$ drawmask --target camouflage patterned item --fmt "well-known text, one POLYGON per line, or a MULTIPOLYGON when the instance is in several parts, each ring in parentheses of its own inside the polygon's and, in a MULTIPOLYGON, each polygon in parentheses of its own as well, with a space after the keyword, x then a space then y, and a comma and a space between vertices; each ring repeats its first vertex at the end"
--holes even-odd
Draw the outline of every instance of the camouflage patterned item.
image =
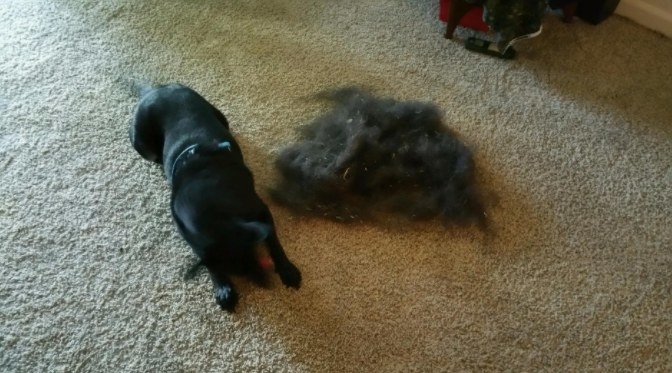
POLYGON ((497 35, 498 37, 497 43, 501 51, 515 38, 537 32, 540 29, 542 18, 546 10, 546 0, 486 0, 484 7, 484 20, 497 35))

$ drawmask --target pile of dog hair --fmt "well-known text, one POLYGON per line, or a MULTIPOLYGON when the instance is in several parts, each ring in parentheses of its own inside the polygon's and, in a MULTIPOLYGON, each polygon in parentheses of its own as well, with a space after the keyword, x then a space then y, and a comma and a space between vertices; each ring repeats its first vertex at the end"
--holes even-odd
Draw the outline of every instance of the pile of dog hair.
POLYGON ((378 219, 391 214, 417 219, 439 218, 451 223, 485 223, 484 210, 473 181, 473 163, 471 151, 442 123, 442 114, 435 105, 419 102, 402 102, 387 98, 377 98, 359 88, 342 88, 317 95, 333 103, 333 109, 302 128, 300 141, 283 149, 275 162, 281 176, 280 181, 271 192, 275 200, 299 212, 318 215, 344 222, 378 219))

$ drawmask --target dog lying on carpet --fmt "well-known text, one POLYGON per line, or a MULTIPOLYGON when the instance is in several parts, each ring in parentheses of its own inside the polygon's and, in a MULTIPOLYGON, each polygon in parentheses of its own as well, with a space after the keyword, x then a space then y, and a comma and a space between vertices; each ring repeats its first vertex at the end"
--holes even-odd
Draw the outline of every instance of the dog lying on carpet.
POLYGON ((228 276, 233 275, 247 276, 262 285, 267 281, 268 258, 264 258, 257 249, 258 243, 265 242, 275 269, 285 286, 299 289, 301 279, 300 271, 287 257, 277 237, 272 216, 267 206, 256 193, 252 174, 245 164, 241 150, 230 132, 226 117, 194 90, 179 84, 173 84, 156 87, 135 84, 135 91, 140 96, 130 133, 131 144, 143 158, 163 165, 166 176, 172 187, 171 212, 180 233, 199 258, 199 265, 206 266, 214 286, 215 299, 222 309, 233 311, 239 298, 228 276))

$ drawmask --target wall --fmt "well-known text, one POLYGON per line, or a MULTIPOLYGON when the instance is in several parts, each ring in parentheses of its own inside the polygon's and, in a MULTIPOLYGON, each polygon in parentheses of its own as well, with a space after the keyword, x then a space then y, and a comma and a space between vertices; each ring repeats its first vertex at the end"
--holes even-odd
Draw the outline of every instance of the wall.
POLYGON ((667 36, 672 38, 672 0, 621 0, 615 12, 636 22, 646 27, 662 33, 667 36))

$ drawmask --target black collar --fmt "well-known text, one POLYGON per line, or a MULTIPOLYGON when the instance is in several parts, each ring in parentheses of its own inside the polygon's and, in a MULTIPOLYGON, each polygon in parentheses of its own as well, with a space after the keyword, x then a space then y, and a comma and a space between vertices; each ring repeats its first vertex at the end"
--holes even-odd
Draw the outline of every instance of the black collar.
MULTIPOLYGON (((178 163, 180 162, 184 163, 187 159, 197 154, 203 146, 202 144, 192 144, 183 150, 175 159, 172 165, 171 170, 171 182, 174 177, 178 168, 178 163)), ((226 150, 231 151, 231 143, 227 141, 223 141, 216 144, 216 149, 208 149, 211 150, 219 151, 222 150, 226 150)))

